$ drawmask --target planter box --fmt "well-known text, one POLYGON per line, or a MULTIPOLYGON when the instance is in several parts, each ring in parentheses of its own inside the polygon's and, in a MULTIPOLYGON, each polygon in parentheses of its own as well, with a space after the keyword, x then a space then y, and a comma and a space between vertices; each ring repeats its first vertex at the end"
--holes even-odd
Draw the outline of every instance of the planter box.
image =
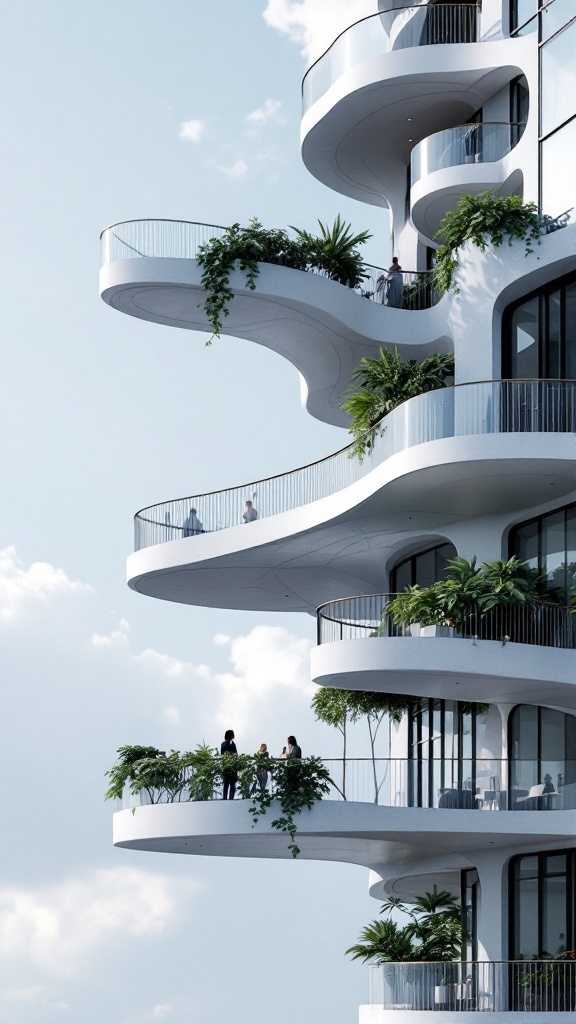
POLYGON ((431 625, 427 626, 419 626, 419 631, 418 635, 421 637, 436 637, 453 638, 455 634, 454 627, 442 625, 431 625))

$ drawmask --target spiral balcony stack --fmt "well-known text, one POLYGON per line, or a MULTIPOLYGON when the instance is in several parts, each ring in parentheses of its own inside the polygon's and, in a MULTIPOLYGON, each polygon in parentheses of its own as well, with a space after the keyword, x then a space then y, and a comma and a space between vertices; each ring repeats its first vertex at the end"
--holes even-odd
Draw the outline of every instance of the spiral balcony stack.
MULTIPOLYGON (((359 1024, 424 1024, 428 1019, 461 1024, 487 1011, 493 1024, 569 1024, 576 1013, 576 372, 575 80, 576 12, 563 0, 485 0, 481 3, 387 3, 342 32, 306 72, 303 83, 302 157, 310 172, 331 189, 388 211, 402 284, 391 302, 386 267, 366 267, 362 284, 353 289, 315 273, 262 264, 256 291, 247 293, 238 270, 230 278, 234 299, 222 330, 281 352, 303 375, 306 408, 327 422, 346 426, 341 397, 364 356, 376 356, 382 343, 406 358, 453 352, 455 383, 411 398, 381 419, 361 462, 346 448, 314 464, 221 491, 189 495, 142 508, 136 515, 134 552, 128 559, 128 583, 142 594, 187 605, 315 613, 318 633, 310 674, 320 686, 393 694, 403 708, 374 759, 325 762, 331 781, 327 797, 300 816, 299 841, 303 857, 354 863, 370 868, 370 894, 414 899, 436 886, 460 897, 465 931, 460 960, 375 964, 359 1024), (388 606, 408 586, 428 587, 445 576, 447 561, 457 555, 480 564, 515 557, 539 573, 539 598, 471 612, 458 621, 398 623, 388 606), (541 222, 541 242, 527 247, 523 240, 460 248, 454 288, 441 295, 431 269, 441 220, 467 195, 488 191, 536 204, 541 222), (257 521, 242 523, 246 498, 258 509, 257 521), (190 508, 195 508, 202 527, 185 525, 190 508)), ((198 223, 142 220, 114 224, 102 233, 101 295, 106 303, 127 314, 189 330, 207 330, 197 247, 226 229, 198 223)), ((129 800, 114 816, 115 844, 130 849, 222 856, 289 857, 285 841, 262 818, 253 830, 241 801, 223 802, 216 788, 204 801, 149 796, 135 815, 129 800)))

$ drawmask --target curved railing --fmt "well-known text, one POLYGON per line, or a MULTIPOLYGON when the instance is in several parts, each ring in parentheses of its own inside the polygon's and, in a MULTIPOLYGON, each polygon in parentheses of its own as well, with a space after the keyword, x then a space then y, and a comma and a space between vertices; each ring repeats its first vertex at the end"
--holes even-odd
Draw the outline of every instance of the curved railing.
MULTIPOLYGON (((531 604, 497 608, 487 613, 470 616, 465 629, 456 633, 448 627, 442 627, 444 635, 475 640, 495 640, 505 644, 509 642, 566 649, 576 649, 576 615, 571 614, 568 607, 543 601, 531 604)), ((381 594, 350 597, 325 603, 317 608, 317 645, 343 640, 379 637, 397 637, 402 635, 402 631, 395 627, 387 611, 388 604, 397 594, 381 594)), ((410 638, 420 634, 420 627, 412 631, 410 638)))
POLYGON ((303 114, 328 90, 341 75, 370 59, 397 50, 426 45, 476 42, 479 37, 480 4, 444 3, 431 5, 413 5, 377 13, 364 18, 345 29, 318 60, 307 71, 302 82, 303 114))
POLYGON ((223 490, 168 501, 142 509, 135 515, 135 550, 203 532, 210 532, 243 524, 244 502, 251 500, 259 518, 280 514, 332 495, 355 483, 394 455, 426 442, 461 436, 532 432, 572 432, 576 430, 576 381, 517 380, 468 383, 416 396, 401 405, 382 420, 370 454, 361 463, 351 456, 351 445, 326 458, 290 472, 223 490), (200 525, 185 524, 191 508, 195 509, 200 525))
MULTIPOLYGON (((222 238, 226 231, 225 227, 197 222, 152 219, 148 220, 129 220, 109 226, 101 233, 102 265, 125 259, 140 258, 161 258, 196 259, 199 247, 213 238, 222 238)), ((399 300, 393 303, 399 308, 410 310, 428 309, 440 300, 442 293, 434 286, 432 271, 403 271, 403 290, 399 300)), ((391 304, 387 284, 388 271, 384 268, 369 264, 364 264, 364 281, 354 289, 364 297, 385 305, 391 304)), ((305 272, 327 277, 325 272, 310 266, 305 272)))
MULTIPOLYGON (((576 1010, 576 960, 572 951, 562 954, 557 958, 492 962, 467 961, 383 963, 370 967, 370 1003, 391 1011, 486 1011, 499 1012, 522 1011, 521 1021, 526 1019, 524 1012, 543 1013, 567 1013, 576 1010)), ((540 1024, 537 1016, 534 1024, 540 1024)))
POLYGON ((411 177, 412 185, 422 178, 438 170, 461 165, 496 162, 508 154, 518 143, 525 127, 523 123, 486 122, 478 124, 466 124, 438 132, 424 139, 413 148, 411 156, 411 177))
MULTIPOLYGON (((544 811, 576 809, 576 771, 576 760, 557 759, 553 761, 452 758, 425 759, 373 758, 321 759, 330 776, 331 786, 327 800, 371 803, 384 807, 459 809, 501 811, 544 811)), ((189 788, 183 780, 182 788, 174 794, 156 790, 142 791, 137 797, 125 793, 121 803, 123 808, 167 802, 190 802, 189 788)), ((217 787, 204 799, 221 800, 221 790, 217 787)), ((270 787, 269 777, 265 786, 270 787)))

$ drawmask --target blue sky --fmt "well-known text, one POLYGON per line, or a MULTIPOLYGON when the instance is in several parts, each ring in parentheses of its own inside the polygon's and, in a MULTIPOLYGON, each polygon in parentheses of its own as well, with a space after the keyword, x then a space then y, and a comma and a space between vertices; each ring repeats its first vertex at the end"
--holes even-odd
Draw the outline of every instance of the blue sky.
POLYGON ((0 995, 0 1019, 7 1024, 141 1024, 162 1019, 171 1024, 215 1024, 230 1015, 239 1024, 329 1021, 350 1024, 367 992, 367 971, 344 960, 343 951, 378 908, 367 896, 367 873, 360 868, 302 863, 167 858, 112 849, 111 808, 102 802, 103 773, 125 741, 187 748, 202 739, 216 744, 225 725, 236 727, 240 749, 251 750, 265 738, 273 751, 294 730, 306 751, 336 753, 336 738, 312 722, 307 658, 315 626, 310 618, 182 608, 135 596, 124 584, 124 562, 131 548, 133 513, 152 502, 275 474, 324 455, 346 443, 345 433, 313 420, 300 408, 297 372, 277 355, 238 339, 223 338, 207 349, 204 336, 148 324, 111 311, 98 297, 99 233, 109 222, 136 217, 168 217, 224 224, 256 216, 268 226, 295 224, 311 229, 341 212, 356 228, 374 231, 366 258, 381 265, 389 256, 386 215, 330 193, 306 172, 298 154, 300 82, 307 61, 339 29, 374 5, 336 1, 327 27, 323 0, 223 0, 216 6, 193 0, 102 0, 94 6, 72 0, 2 1, 3 204, 1 260, 3 364, 1 379, 3 504, 0 569, 0 629, 3 675, 2 776, 4 780, 0 940, 5 966, 0 995))

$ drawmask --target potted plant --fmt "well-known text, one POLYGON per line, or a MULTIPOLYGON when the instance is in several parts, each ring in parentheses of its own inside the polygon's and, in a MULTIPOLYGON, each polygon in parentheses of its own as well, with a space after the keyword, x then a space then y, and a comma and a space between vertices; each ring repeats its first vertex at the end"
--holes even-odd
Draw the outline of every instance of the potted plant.
POLYGON ((404 632, 409 631, 412 636, 442 636, 449 637, 454 635, 454 627, 446 612, 438 593, 438 585, 434 584, 423 589, 417 585, 411 586, 388 603, 384 614, 391 617, 394 624, 404 632))

